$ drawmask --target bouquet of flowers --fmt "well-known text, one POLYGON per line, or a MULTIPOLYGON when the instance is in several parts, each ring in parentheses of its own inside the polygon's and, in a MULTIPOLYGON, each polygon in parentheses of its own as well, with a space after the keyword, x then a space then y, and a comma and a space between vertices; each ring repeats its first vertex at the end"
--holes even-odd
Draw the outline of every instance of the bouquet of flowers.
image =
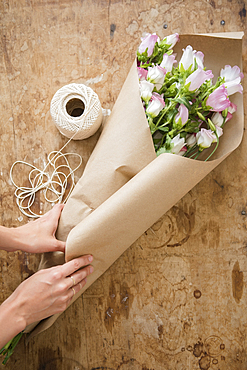
POLYGON ((219 137, 223 135, 223 128, 226 122, 230 120, 238 107, 230 101, 229 96, 237 92, 242 92, 241 80, 243 76, 238 66, 232 67, 228 65, 221 69, 220 74, 215 83, 211 82, 214 76, 211 70, 207 70, 204 66, 204 54, 200 51, 193 50, 192 46, 188 45, 184 50, 177 67, 173 65, 177 63, 172 49, 179 40, 179 34, 174 34, 166 37, 162 40, 155 34, 147 34, 142 40, 137 53, 138 65, 137 69, 140 82, 140 93, 152 135, 155 149, 158 156, 162 153, 174 153, 185 157, 197 159, 203 150, 216 143, 213 151, 207 156, 206 161, 212 156, 219 144, 219 137))
MULTIPOLYGON (((108 120, 104 126, 100 137, 80 179, 76 185, 63 210, 56 235, 58 239, 66 241, 66 252, 47 253, 43 255, 39 269, 47 268, 89 253, 94 256, 94 273, 88 277, 87 284, 73 299, 71 304, 98 278, 109 268, 124 251, 190 190, 240 145, 243 132, 243 103, 241 94, 235 94, 232 103, 228 97, 237 92, 242 92, 240 67, 242 54, 242 35, 236 34, 225 37, 214 35, 171 35, 161 40, 155 35, 148 34, 142 41, 137 53, 137 58, 131 68, 108 120), (203 63, 203 53, 194 50, 201 46, 212 70, 205 70, 203 63), (184 50, 182 54, 176 44, 179 38, 184 50), (221 71, 217 81, 213 82, 213 75, 221 71), (175 57, 180 61, 175 68, 175 57), (222 60, 228 64, 222 69, 222 60), (219 145, 219 140, 224 130, 224 134, 219 145)), ((58 319, 58 314, 27 327, 25 332, 33 336, 50 327, 58 319)))

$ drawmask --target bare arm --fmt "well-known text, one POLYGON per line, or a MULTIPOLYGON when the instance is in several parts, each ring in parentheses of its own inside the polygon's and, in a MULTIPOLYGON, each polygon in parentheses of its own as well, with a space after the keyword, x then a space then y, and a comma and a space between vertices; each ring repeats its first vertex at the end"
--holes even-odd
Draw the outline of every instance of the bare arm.
POLYGON ((62 265, 39 271, 21 283, 17 289, 12 294, 0 307, 0 349, 18 333, 25 329, 27 325, 45 318, 57 313, 63 312, 68 306, 74 295, 80 291, 86 283, 86 277, 93 271, 93 267, 89 265, 92 261, 93 257, 87 255, 73 260, 62 265))

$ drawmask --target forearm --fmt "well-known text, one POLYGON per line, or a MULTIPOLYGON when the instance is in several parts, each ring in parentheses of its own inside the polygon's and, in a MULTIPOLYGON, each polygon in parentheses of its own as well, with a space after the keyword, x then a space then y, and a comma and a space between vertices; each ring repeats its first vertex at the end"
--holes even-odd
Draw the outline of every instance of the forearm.
POLYGON ((21 250, 25 244, 25 239, 24 241, 20 234, 19 236, 18 233, 19 233, 18 228, 9 228, 2 226, 0 226, 0 249, 6 250, 6 251, 10 252, 18 250, 21 250))
POLYGON ((17 304, 10 296, 0 307, 0 349, 19 333, 24 330, 26 326, 25 322, 23 318, 19 316, 19 308, 17 304))

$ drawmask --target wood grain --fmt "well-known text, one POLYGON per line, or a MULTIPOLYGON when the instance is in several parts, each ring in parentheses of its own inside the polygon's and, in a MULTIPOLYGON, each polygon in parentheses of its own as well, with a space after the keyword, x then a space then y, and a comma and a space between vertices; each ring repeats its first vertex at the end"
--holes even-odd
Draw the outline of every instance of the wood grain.
MULTIPOLYGON (((52 327, 29 342, 22 340, 5 368, 0 364, 0 369, 45 370, 133 370, 245 370, 247 365, 246 313, 247 299, 246 283, 247 265, 247 225, 246 156, 247 142, 245 135, 241 146, 134 243, 114 265, 98 280, 60 317, 52 327)), ((112 108, 134 58, 142 32, 155 32, 162 37, 171 33, 195 33, 246 31, 246 0, 209 0, 200 1, 184 0, 150 1, 122 0, 101 1, 1 0, 0 5, 1 18, 0 101, 1 120, 0 129, 0 202, 0 223, 6 226, 18 226, 28 221, 19 211, 15 203, 13 187, 10 182, 9 171, 14 161, 23 159, 42 167, 50 151, 58 149, 66 142, 52 123, 49 111, 50 100, 60 87, 72 82, 85 83, 96 91, 104 108, 112 108)), ((19 252, 7 254, 1 250, 1 279, 0 302, 7 298, 20 282, 36 271, 40 256, 19 252)), ((83 164, 77 174, 78 179, 99 137, 99 131, 92 138, 69 144, 68 150, 82 154, 83 164)), ((243 39, 243 66, 246 73, 247 61, 247 38, 243 39)), ((36 205, 37 211, 45 212, 49 207, 39 198, 36 205)), ((26 183, 25 170, 17 173, 18 181, 26 183)))

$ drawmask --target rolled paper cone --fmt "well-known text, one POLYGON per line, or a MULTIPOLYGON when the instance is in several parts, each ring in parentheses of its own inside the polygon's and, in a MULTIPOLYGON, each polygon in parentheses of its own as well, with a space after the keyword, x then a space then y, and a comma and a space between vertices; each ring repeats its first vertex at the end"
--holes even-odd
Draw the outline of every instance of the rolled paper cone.
MULTIPOLYGON (((94 273, 88 276, 86 285, 73 299, 71 303, 91 285, 98 277, 102 275, 121 254, 144 232, 204 177, 233 151, 239 146, 243 133, 243 98, 241 94, 236 94, 230 99, 239 107, 231 120, 225 125, 218 149, 208 162, 197 161, 171 154, 163 154, 156 158, 150 132, 140 98, 136 63, 134 63, 120 93, 111 115, 88 162, 83 175, 76 186, 62 213, 57 234, 58 238, 64 240, 68 237, 66 244, 66 260, 88 253, 94 256, 94 273)), ((217 37, 217 35, 180 35, 180 43, 173 49, 177 54, 177 61, 181 55, 181 49, 190 44, 194 49, 202 51, 205 55, 207 68, 212 70, 215 76, 219 75, 220 70, 226 64, 242 66, 242 39, 243 33, 234 33, 217 37)), ((28 333, 32 330, 31 337, 44 330, 53 324, 59 315, 58 314, 26 328, 28 333)), ((65 257, 61 254, 48 253, 43 256, 40 267, 41 268, 63 263, 65 257)))

